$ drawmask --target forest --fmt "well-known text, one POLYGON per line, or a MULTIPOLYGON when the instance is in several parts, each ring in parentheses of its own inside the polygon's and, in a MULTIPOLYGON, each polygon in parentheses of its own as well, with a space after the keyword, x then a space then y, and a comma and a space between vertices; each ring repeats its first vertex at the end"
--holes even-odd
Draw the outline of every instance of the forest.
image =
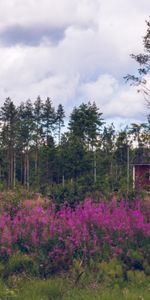
POLYGON ((2 190, 6 188, 15 188, 19 186, 32 191, 39 192, 45 195, 52 194, 53 197, 60 198, 66 197, 72 194, 77 197, 79 196, 84 198, 88 192, 99 191, 103 196, 107 193, 111 193, 115 190, 119 190, 125 193, 132 189, 132 163, 134 158, 150 148, 150 116, 148 115, 147 120, 143 123, 137 124, 133 123, 123 129, 117 130, 113 124, 108 124, 103 118, 103 114, 99 109, 94 102, 83 103, 79 106, 74 108, 70 115, 69 121, 65 116, 65 112, 61 103, 55 108, 51 99, 49 97, 43 102, 39 96, 33 104, 29 99, 16 107, 11 98, 7 98, 0 110, 0 186, 2 190), (68 127, 64 126, 68 121, 68 127))

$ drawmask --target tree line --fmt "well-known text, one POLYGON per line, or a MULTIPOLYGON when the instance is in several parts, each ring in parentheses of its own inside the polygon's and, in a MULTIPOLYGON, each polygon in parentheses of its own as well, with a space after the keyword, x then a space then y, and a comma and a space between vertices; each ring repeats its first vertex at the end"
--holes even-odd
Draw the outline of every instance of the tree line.
POLYGON ((99 110, 95 103, 82 103, 79 107, 75 107, 71 113, 68 123, 68 128, 63 129, 65 122, 65 113, 62 103, 55 108, 51 99, 49 97, 43 102, 39 96, 33 104, 30 100, 23 102, 18 106, 8 97, 0 109, 0 182, 6 187, 13 188, 17 185, 21 185, 28 189, 33 189, 39 191, 45 191, 49 186, 60 185, 64 188, 69 183, 75 186, 83 187, 86 190, 94 188, 113 190, 126 183, 127 155, 127 149, 129 149, 131 161, 135 155, 136 149, 141 149, 150 147, 150 117, 145 123, 139 124, 131 124, 130 128, 126 128, 117 132, 113 124, 107 125, 103 118, 103 114, 99 110), (133 140, 137 141, 136 148, 135 147, 133 140))

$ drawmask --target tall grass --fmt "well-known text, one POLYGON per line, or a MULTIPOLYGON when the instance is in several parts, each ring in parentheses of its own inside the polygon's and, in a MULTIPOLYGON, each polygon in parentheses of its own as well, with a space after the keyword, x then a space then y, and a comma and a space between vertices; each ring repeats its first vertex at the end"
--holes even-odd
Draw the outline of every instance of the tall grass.
POLYGON ((18 287, 15 291, 8 289, 1 284, 0 285, 0 299, 3 300, 150 300, 150 287, 149 285, 142 287, 130 285, 129 284, 125 287, 120 287, 117 285, 111 288, 107 288, 102 286, 97 287, 95 286, 81 288, 77 287, 74 287, 66 281, 59 278, 43 280, 36 279, 36 280, 27 281, 22 285, 18 287))

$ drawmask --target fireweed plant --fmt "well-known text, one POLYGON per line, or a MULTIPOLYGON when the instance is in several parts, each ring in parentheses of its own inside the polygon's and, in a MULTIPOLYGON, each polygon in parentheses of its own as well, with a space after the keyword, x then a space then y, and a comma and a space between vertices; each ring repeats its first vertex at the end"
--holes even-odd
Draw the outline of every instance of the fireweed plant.
POLYGON ((149 255, 150 249, 150 208, 141 206, 140 201, 137 201, 132 208, 122 199, 119 204, 114 200, 109 203, 102 202, 96 203, 90 199, 86 199, 85 201, 77 205, 75 209, 71 208, 65 203, 58 212, 54 204, 44 207, 38 203, 33 205, 31 200, 26 200, 23 204, 19 204, 17 208, 11 208, 11 210, 1 211, 0 220, 0 255, 1 259, 10 256, 18 251, 27 255, 32 255, 36 260, 40 258, 55 265, 56 270, 61 267, 69 267, 72 263, 74 258, 81 259, 83 263, 87 263, 91 257, 100 260, 108 260, 115 257, 125 262, 130 260, 131 253, 135 250, 147 260, 150 261, 149 255))

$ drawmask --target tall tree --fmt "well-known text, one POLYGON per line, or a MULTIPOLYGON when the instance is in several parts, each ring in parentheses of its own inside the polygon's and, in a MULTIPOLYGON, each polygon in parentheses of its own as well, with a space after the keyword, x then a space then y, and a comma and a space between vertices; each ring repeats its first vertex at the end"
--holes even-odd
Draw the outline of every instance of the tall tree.
POLYGON ((94 102, 92 105, 89 101, 88 104, 82 103, 78 108, 76 107, 74 108, 72 113, 70 117, 69 126, 69 128, 73 135, 78 137, 82 139, 82 140, 86 145, 91 146, 93 147, 96 142, 98 137, 99 137, 101 127, 103 123, 102 115, 94 102))
POLYGON ((45 156, 45 162, 46 166, 45 167, 46 175, 46 179, 47 183, 53 182, 52 181, 52 175, 53 171, 51 167, 51 160, 53 155, 54 145, 55 128, 56 122, 56 116, 54 107, 53 107, 51 99, 48 97, 45 102, 43 106, 43 128, 44 132, 45 148, 45 152, 44 150, 45 156))
POLYGON ((47 146, 48 144, 49 146, 49 142, 51 142, 51 139, 54 135, 55 126, 56 120, 56 116, 54 107, 52 106, 52 102, 50 98, 48 97, 45 102, 43 106, 43 124, 44 132, 47 146))
POLYGON ((62 105, 63 104, 59 104, 56 112, 56 125, 58 128, 58 142, 60 146, 61 138, 61 130, 64 125, 64 121, 65 115, 64 109, 62 105))
POLYGON ((102 140, 101 138, 102 147, 107 154, 108 154, 112 153, 114 149, 115 133, 115 129, 113 124, 112 124, 108 126, 105 126, 102 134, 102 140))
POLYGON ((68 134, 64 134, 62 139, 61 150, 63 150, 61 162, 62 175, 64 175, 66 180, 67 179, 74 179, 75 182, 79 176, 83 176, 90 172, 91 168, 91 161, 88 156, 87 153, 88 152, 85 147, 80 137, 76 136, 71 133, 66 133, 68 134))
POLYGON ((104 173, 105 177, 107 172, 107 176, 111 185, 111 189, 113 189, 113 184, 115 177, 114 170, 116 166, 115 167, 114 161, 114 157, 115 139, 115 128, 113 124, 112 124, 108 126, 105 126, 102 134, 101 135, 101 140, 100 142, 101 146, 101 150, 99 153, 101 157, 99 157, 99 166, 101 169, 101 173, 103 168, 103 175, 104 173))
POLYGON ((29 154, 30 148, 33 142, 34 123, 33 120, 33 108, 32 104, 30 100, 25 101, 27 102, 21 104, 18 109, 19 115, 19 139, 18 139, 20 147, 21 153, 21 162, 22 160, 21 169, 22 170, 21 173, 22 181, 25 187, 27 187, 29 190, 30 169, 29 154))
POLYGON ((37 99, 34 103, 33 111, 34 129, 34 133, 33 137, 35 144, 35 178, 38 182, 39 180, 39 145, 41 144, 43 137, 43 124, 42 120, 43 116, 43 104, 41 99, 39 95, 37 99))
POLYGON ((139 124, 133 123, 132 122, 131 127, 129 130, 129 134, 133 136, 134 141, 138 142, 137 143, 138 149, 141 145, 142 147, 142 141, 141 136, 142 128, 143 130, 145 124, 143 123, 139 124))
POLYGON ((11 188, 15 186, 16 170, 16 149, 17 131, 17 127, 18 117, 17 110, 13 102, 10 98, 7 98, 4 103, 5 104, 1 107, 0 118, 1 116, 2 126, 2 130, 1 134, 3 142, 4 147, 5 146, 7 153, 7 163, 8 167, 7 171, 8 187, 12 187, 11 188))

